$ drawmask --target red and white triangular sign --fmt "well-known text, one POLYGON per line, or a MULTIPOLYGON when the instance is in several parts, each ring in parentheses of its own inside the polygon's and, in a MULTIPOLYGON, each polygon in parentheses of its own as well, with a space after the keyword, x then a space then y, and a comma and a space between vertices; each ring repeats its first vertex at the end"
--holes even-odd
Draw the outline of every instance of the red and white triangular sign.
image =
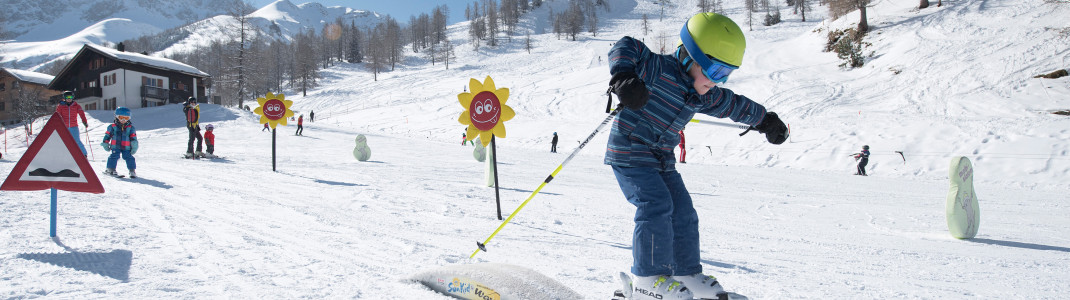
POLYGON ((0 190, 21 191, 30 191, 54 188, 73 192, 104 193, 104 189, 95 172, 79 148, 76 142, 68 130, 64 125, 59 114, 55 112, 38 135, 1 185, 0 190))

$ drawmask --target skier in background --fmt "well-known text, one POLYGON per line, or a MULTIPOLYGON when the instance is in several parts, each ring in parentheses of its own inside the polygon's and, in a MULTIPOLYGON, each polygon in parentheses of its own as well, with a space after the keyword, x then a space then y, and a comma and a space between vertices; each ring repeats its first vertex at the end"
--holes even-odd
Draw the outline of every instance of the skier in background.
POLYGON ((268 123, 264 123, 264 128, 263 126, 262 132, 270 129, 268 125, 268 123))
POLYGON ((186 117, 187 128, 189 132, 187 151, 184 157, 187 158, 203 157, 202 146, 203 138, 200 132, 199 120, 200 108, 195 98, 190 96, 182 109, 186 117), (196 140, 196 152, 194 152, 194 140, 196 140))
POLYGON ((114 176, 119 176, 116 172, 117 163, 120 156, 124 159, 131 178, 138 178, 135 172, 136 166, 134 155, 138 149, 138 143, 135 129, 131 121, 132 115, 130 109, 124 107, 120 107, 115 110, 115 118, 113 124, 109 125, 101 144, 105 151, 111 152, 107 162, 107 168, 103 173, 114 176))
POLYGON ((854 175, 868 176, 866 173, 865 168, 868 164, 868 158, 870 154, 869 147, 868 145, 864 145, 861 152, 852 154, 858 163, 856 172, 854 175))
POLYGON ((310 122, 314 122, 314 111, 310 111, 310 122))
POLYGON ((67 126, 69 131, 76 142, 83 155, 86 156, 87 152, 83 144, 80 139, 79 129, 76 116, 80 116, 83 126, 88 128, 87 119, 81 106, 75 101, 73 92, 69 91, 64 91, 60 101, 55 110, 60 116, 65 126, 67 126))
POLYGON ((205 127, 204 137, 206 145, 206 150, 207 152, 206 157, 211 158, 215 158, 214 152, 215 146, 214 140, 215 136, 213 132, 214 126, 208 123, 205 127))
POLYGON ((551 152, 553 153, 557 153, 556 148, 557 148, 558 140, 558 136, 556 131, 555 133, 554 131, 553 136, 551 143, 551 152))
POLYGON ((685 143, 685 138, 683 130, 679 131, 680 138, 680 142, 679 146, 680 150, 680 163, 686 163, 685 158, 686 154, 685 143))
POLYGON ((296 129, 295 135, 301 136, 302 134, 303 136, 303 114, 299 116, 297 120, 297 131, 296 129))
POLYGON ((767 111, 765 107, 728 89, 717 87, 741 64, 746 43, 741 29, 730 18, 714 13, 699 13, 690 18, 680 30, 681 43, 672 54, 662 55, 652 52, 643 42, 627 36, 616 42, 608 54, 611 77, 610 90, 618 96, 621 105, 608 140, 605 163, 611 166, 623 194, 636 208, 632 244, 633 263, 631 269, 634 278, 620 273, 628 299, 685 299, 700 298, 719 299, 728 295, 714 276, 702 274, 698 215, 682 178, 675 168, 674 148, 680 143, 680 130, 698 113, 754 126, 772 144, 782 144, 787 138, 786 126, 775 113, 767 111))
POLYGON ((467 140, 467 138, 466 133, 462 133, 462 140, 461 144, 462 146, 466 144, 467 140))

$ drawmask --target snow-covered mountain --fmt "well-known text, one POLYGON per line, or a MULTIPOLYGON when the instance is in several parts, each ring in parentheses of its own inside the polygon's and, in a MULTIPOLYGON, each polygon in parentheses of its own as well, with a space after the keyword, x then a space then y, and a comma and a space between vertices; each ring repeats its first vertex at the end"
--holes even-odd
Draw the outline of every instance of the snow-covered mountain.
MULTIPOLYGON (((158 34, 170 35, 165 49, 155 49, 156 55, 166 55, 208 45, 213 41, 230 39, 225 30, 234 26, 235 20, 227 14, 231 4, 227 1, 191 1, 190 5, 179 8, 171 6, 176 4, 129 0, 125 1, 91 4, 87 1, 71 1, 25 1, 14 4, 31 12, 26 15, 5 15, 10 24, 5 24, 4 29, 17 34, 16 38, 0 44, 0 64, 9 64, 21 69, 37 70, 57 59, 71 56, 85 43, 112 44, 129 39, 158 34), (55 18, 48 18, 41 6, 47 2, 63 2, 53 4, 67 8, 50 13, 60 15, 55 18), (88 10, 97 12, 93 14, 81 13, 88 10)), ((253 11, 247 15, 256 32, 272 38, 288 41, 297 33, 313 30, 317 32, 326 24, 341 19, 345 25, 354 24, 360 27, 368 27, 378 23, 384 17, 378 13, 337 6, 329 7, 313 2, 296 5, 288 0, 280 0, 253 11)))
MULTIPOLYGON (((241 1, 233 0, 200 0, 178 1, 156 0, 127 0, 105 1, 83 0, 5 0, 4 9, 0 11, 0 20, 6 20, 3 28, 5 32, 4 37, 20 42, 36 42, 56 40, 75 35, 89 27, 96 26, 111 19, 119 18, 130 20, 129 27, 145 27, 158 30, 176 27, 223 13, 230 6, 241 1)), ((110 36, 106 38, 115 42, 131 36, 110 36)))

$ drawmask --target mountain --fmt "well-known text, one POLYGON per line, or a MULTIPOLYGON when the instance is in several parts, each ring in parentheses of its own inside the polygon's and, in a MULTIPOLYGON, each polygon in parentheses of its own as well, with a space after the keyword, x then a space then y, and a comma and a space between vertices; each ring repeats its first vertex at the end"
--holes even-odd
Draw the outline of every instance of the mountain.
MULTIPOLYGON (((225 30, 234 26, 236 20, 227 14, 230 1, 190 1, 190 5, 177 6, 168 2, 145 0, 135 0, 90 4, 95 1, 21 1, 14 4, 21 9, 25 9, 30 13, 18 16, 8 11, 0 13, 9 21, 4 27, 15 39, 0 44, 0 63, 12 64, 19 69, 37 70, 58 59, 72 56, 85 42, 106 45, 144 36, 162 41, 158 49, 152 52, 156 55, 166 55, 208 45, 213 41, 230 39, 225 30), (61 16, 51 19, 44 9, 47 4, 63 8, 49 13, 61 16), (97 13, 90 14, 83 11, 93 11, 97 13)), ((360 27, 374 26, 384 17, 378 13, 337 6, 326 7, 318 3, 308 3, 296 5, 287 0, 280 0, 253 11, 247 15, 257 34, 288 41, 297 33, 310 30, 320 31, 323 25, 340 19, 347 25, 353 23, 360 27)))
MULTIPOLYGON (((86 28, 114 18, 128 19, 132 22, 128 26, 147 27, 159 30, 180 26, 223 13, 231 6, 241 1, 235 0, 192 0, 186 1, 140 0, 95 1, 91 0, 14 0, 4 5, 5 10, 0 10, 0 20, 5 20, 3 37, 12 39, 19 42, 38 42, 56 40, 74 35, 86 28)), ((115 41, 131 37, 116 36, 109 39, 115 41)))

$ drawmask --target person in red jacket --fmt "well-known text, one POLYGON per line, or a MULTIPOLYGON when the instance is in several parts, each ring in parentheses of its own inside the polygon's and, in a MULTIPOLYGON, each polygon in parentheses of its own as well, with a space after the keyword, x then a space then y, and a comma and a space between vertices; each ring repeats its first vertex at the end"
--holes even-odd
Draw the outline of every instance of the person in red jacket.
POLYGON ((680 145, 679 143, 680 151, 680 158, 679 162, 682 163, 686 163, 685 158, 686 154, 685 143, 685 139, 683 130, 679 130, 680 138, 680 145))
POLYGON ((211 158, 217 157, 214 154, 215 145, 214 140, 214 136, 213 129, 214 131, 214 126, 208 123, 205 127, 206 132, 204 133, 203 137, 205 141, 207 154, 206 157, 211 158))
POLYGON ((82 124, 88 129, 87 120, 84 111, 78 103, 74 101, 74 94, 70 91, 65 91, 62 95, 61 99, 55 110, 60 116, 63 122, 68 128, 71 134, 84 156, 87 154, 86 150, 80 139, 79 129, 76 116, 81 116, 82 124))
POLYGON ((297 120, 297 130, 295 133, 295 135, 303 135, 303 114, 299 116, 297 120))

